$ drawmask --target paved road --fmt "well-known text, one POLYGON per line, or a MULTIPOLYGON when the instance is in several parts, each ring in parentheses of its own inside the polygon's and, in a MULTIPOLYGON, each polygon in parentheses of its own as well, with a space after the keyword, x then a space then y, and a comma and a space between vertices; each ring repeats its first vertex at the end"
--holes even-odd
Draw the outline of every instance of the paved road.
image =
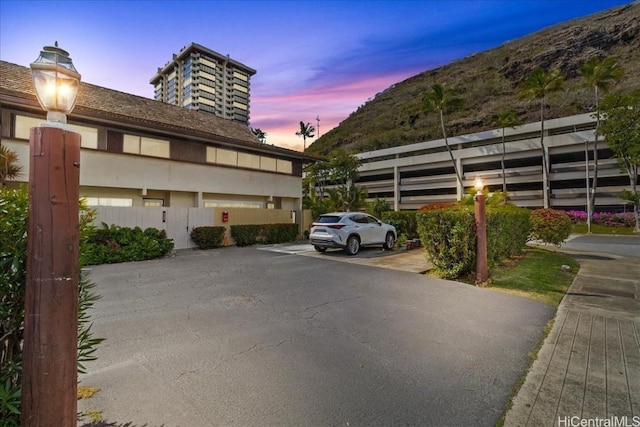
POLYGON ((582 235, 572 236, 571 239, 563 244, 563 248, 583 251, 609 253, 630 257, 640 258, 640 236, 636 235, 595 235, 582 235))
POLYGON ((227 425, 382 425, 493 426, 505 409, 513 386, 527 370, 529 352, 539 343, 545 323, 554 315, 554 308, 528 299, 406 272, 337 261, 331 257, 312 257, 247 248, 232 247, 219 250, 181 252, 177 257, 160 260, 93 267, 92 276, 102 297, 94 310, 96 336, 108 338, 98 351, 98 360, 89 364, 89 373, 81 377, 82 385, 100 387, 101 391, 91 399, 79 401, 79 410, 101 410, 109 422, 191 427, 227 425))

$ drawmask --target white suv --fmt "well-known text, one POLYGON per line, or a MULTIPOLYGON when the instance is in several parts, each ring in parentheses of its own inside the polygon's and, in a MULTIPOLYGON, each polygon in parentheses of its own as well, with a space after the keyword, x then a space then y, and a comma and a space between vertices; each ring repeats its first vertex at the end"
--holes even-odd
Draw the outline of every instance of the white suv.
POLYGON ((324 252, 328 248, 343 248, 347 254, 354 255, 358 253, 360 246, 381 245, 386 249, 392 249, 396 239, 396 230, 394 226, 387 224, 368 214, 355 212, 337 212, 320 215, 311 226, 309 240, 317 252, 324 252))

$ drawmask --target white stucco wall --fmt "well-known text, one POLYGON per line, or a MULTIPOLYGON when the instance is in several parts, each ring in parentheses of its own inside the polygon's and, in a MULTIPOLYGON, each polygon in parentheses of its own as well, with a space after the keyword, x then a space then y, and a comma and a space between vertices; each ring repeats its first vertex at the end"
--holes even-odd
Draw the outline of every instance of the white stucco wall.
MULTIPOLYGON (((301 178, 289 175, 190 163, 133 155, 111 153, 88 149, 81 149, 80 182, 84 196, 94 196, 93 189, 101 196, 121 197, 125 194, 134 199, 134 207, 141 203, 144 189, 150 197, 161 192, 165 195, 165 201, 176 207, 197 207, 197 193, 226 195, 265 201, 270 196, 298 200, 302 198, 301 178)), ((3 139, 2 144, 18 154, 24 172, 17 181, 27 183, 29 174, 29 145, 27 141, 3 139)))

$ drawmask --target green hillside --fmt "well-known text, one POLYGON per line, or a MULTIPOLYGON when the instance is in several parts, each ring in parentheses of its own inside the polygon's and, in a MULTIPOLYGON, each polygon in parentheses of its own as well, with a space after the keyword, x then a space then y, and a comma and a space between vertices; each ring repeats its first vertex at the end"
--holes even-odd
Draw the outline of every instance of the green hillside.
POLYGON ((439 68, 427 71, 391 86, 354 112, 338 126, 325 134, 307 148, 307 153, 313 155, 327 155, 340 146, 354 152, 360 152, 442 138, 437 115, 424 113, 422 108, 424 96, 435 82, 454 87, 465 103, 461 109, 447 115, 449 137, 495 128, 490 121, 504 108, 515 109, 521 122, 539 121, 539 105, 518 99, 518 86, 532 70, 540 66, 546 69, 559 67, 566 79, 564 91, 553 95, 548 100, 546 119, 593 111, 593 89, 583 87, 577 69, 591 56, 615 56, 627 72, 615 89, 640 88, 640 3, 636 1, 632 4, 553 26, 523 38, 508 42, 497 48, 470 56, 439 68))

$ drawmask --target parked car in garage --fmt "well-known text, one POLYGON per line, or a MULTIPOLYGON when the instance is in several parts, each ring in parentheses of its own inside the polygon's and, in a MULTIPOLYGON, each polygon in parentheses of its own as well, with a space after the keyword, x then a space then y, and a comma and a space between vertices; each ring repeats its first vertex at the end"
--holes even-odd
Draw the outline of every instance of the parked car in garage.
POLYGON ((323 252, 328 248, 341 248, 349 255, 357 254, 361 246, 368 246, 381 245, 386 249, 393 249, 397 236, 396 230, 394 226, 387 224, 368 214, 356 212, 335 212, 320 215, 311 227, 309 238, 316 251, 323 252))

